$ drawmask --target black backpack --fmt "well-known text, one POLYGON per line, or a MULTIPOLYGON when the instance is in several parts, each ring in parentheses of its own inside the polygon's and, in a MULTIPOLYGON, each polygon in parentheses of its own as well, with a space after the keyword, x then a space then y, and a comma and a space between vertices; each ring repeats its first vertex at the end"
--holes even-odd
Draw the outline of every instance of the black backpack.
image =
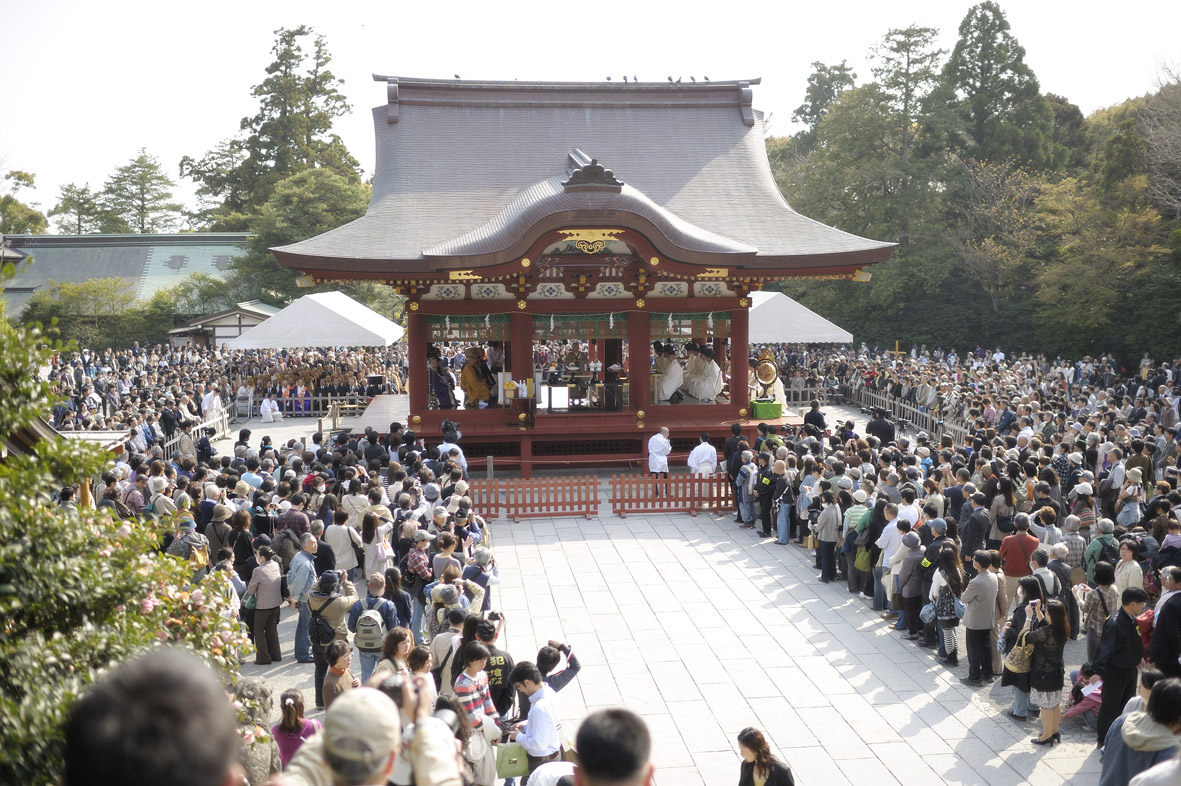
POLYGON ((322 655, 327 648, 336 637, 336 631, 328 621, 321 615, 324 605, 312 611, 309 629, 310 638, 312 643, 322 655))
POLYGON ((1103 541, 1097 562, 1098 561, 1106 561, 1114 567, 1119 563, 1119 546, 1113 542, 1109 542, 1103 541))

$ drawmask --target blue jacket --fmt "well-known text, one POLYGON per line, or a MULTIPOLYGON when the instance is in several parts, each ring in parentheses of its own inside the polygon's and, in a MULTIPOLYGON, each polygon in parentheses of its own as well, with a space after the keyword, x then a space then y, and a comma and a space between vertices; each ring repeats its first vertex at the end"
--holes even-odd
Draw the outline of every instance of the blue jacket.
POLYGON ((1161 762, 1173 758, 1177 751, 1179 742, 1169 729, 1153 720, 1146 712, 1133 712, 1121 716, 1114 721, 1106 736, 1102 757, 1102 770, 1098 786, 1124 786, 1137 774, 1161 762))

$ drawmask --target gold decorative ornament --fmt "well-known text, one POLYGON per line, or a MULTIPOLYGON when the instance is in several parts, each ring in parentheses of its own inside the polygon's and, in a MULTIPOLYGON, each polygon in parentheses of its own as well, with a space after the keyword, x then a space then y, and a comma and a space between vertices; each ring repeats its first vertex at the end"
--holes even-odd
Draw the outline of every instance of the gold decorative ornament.
POLYGON ((472 270, 449 271, 449 280, 454 281, 469 281, 480 280, 481 276, 474 274, 472 270))
POLYGON ((659 266, 660 261, 659 258, 655 256, 649 259, 649 264, 654 267, 659 266))
POLYGON ((641 309, 645 307, 645 300, 642 298, 635 300, 636 307, 641 309))
POLYGON ((645 425, 643 421, 637 421, 636 425, 638 429, 644 429, 645 425))
POLYGON ((748 412, 747 409, 743 408, 739 410, 739 416, 742 417, 746 417, 748 412))
POLYGON ((699 279, 726 278, 729 272, 727 268, 708 267, 696 276, 699 279))
POLYGON ((517 301, 517 306, 519 310, 524 310, 527 306, 527 302, 523 299, 517 301))
POLYGON ((558 230, 558 233, 563 236, 566 241, 583 241, 592 242, 601 241, 605 242, 617 239, 617 236, 623 233, 624 229, 590 229, 578 229, 558 230))
POLYGON ((872 278, 872 273, 863 269, 859 269, 852 274, 851 281, 859 283, 864 283, 869 282, 872 278))
POLYGON ((419 310, 419 303, 416 301, 411 301, 408 306, 411 311, 415 311, 419 310))
POLYGON ((526 268, 530 267, 531 261, 527 258, 523 258, 520 263, 522 268, 526 268))
POLYGON ((641 410, 636 413, 637 420, 638 419, 642 421, 643 420, 645 416, 645 412, 641 410))
POLYGON ((749 298, 741 298, 739 301, 739 305, 744 308, 749 307, 749 298))
POLYGON ((601 240, 592 241, 580 240, 575 240, 575 247, 584 253, 589 254, 594 254, 602 252, 606 246, 605 241, 601 240))
POLYGON ((421 417, 417 415, 414 415, 411 419, 412 422, 417 425, 417 424, 421 423, 421 417))
POLYGON ((518 418, 519 421, 524 422, 527 418, 527 413, 521 412, 523 413, 519 413, 518 418))

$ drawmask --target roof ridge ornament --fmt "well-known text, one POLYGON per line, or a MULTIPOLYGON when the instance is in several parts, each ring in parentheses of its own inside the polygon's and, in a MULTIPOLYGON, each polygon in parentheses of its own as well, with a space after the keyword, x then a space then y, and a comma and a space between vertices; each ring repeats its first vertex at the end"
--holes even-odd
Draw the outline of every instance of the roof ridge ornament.
POLYGON ((572 166, 569 170, 568 179, 562 182, 563 188, 568 191, 608 191, 617 193, 621 191, 624 183, 616 177, 612 171, 599 164, 597 159, 589 157, 579 149, 570 150, 569 157, 572 166))

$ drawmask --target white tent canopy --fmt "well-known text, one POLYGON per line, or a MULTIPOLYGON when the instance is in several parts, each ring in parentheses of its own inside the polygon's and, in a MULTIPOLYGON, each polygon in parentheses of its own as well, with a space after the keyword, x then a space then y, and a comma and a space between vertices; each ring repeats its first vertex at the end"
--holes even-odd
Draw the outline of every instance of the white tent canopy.
POLYGON ((305 295, 237 338, 225 342, 230 349, 269 349, 311 347, 363 346, 387 346, 401 338, 404 332, 402 327, 340 292, 329 292, 305 295))
POLYGON ((779 343, 850 343, 854 340, 852 334, 781 293, 757 291, 750 293, 751 301, 749 327, 749 340, 750 344, 779 343))

